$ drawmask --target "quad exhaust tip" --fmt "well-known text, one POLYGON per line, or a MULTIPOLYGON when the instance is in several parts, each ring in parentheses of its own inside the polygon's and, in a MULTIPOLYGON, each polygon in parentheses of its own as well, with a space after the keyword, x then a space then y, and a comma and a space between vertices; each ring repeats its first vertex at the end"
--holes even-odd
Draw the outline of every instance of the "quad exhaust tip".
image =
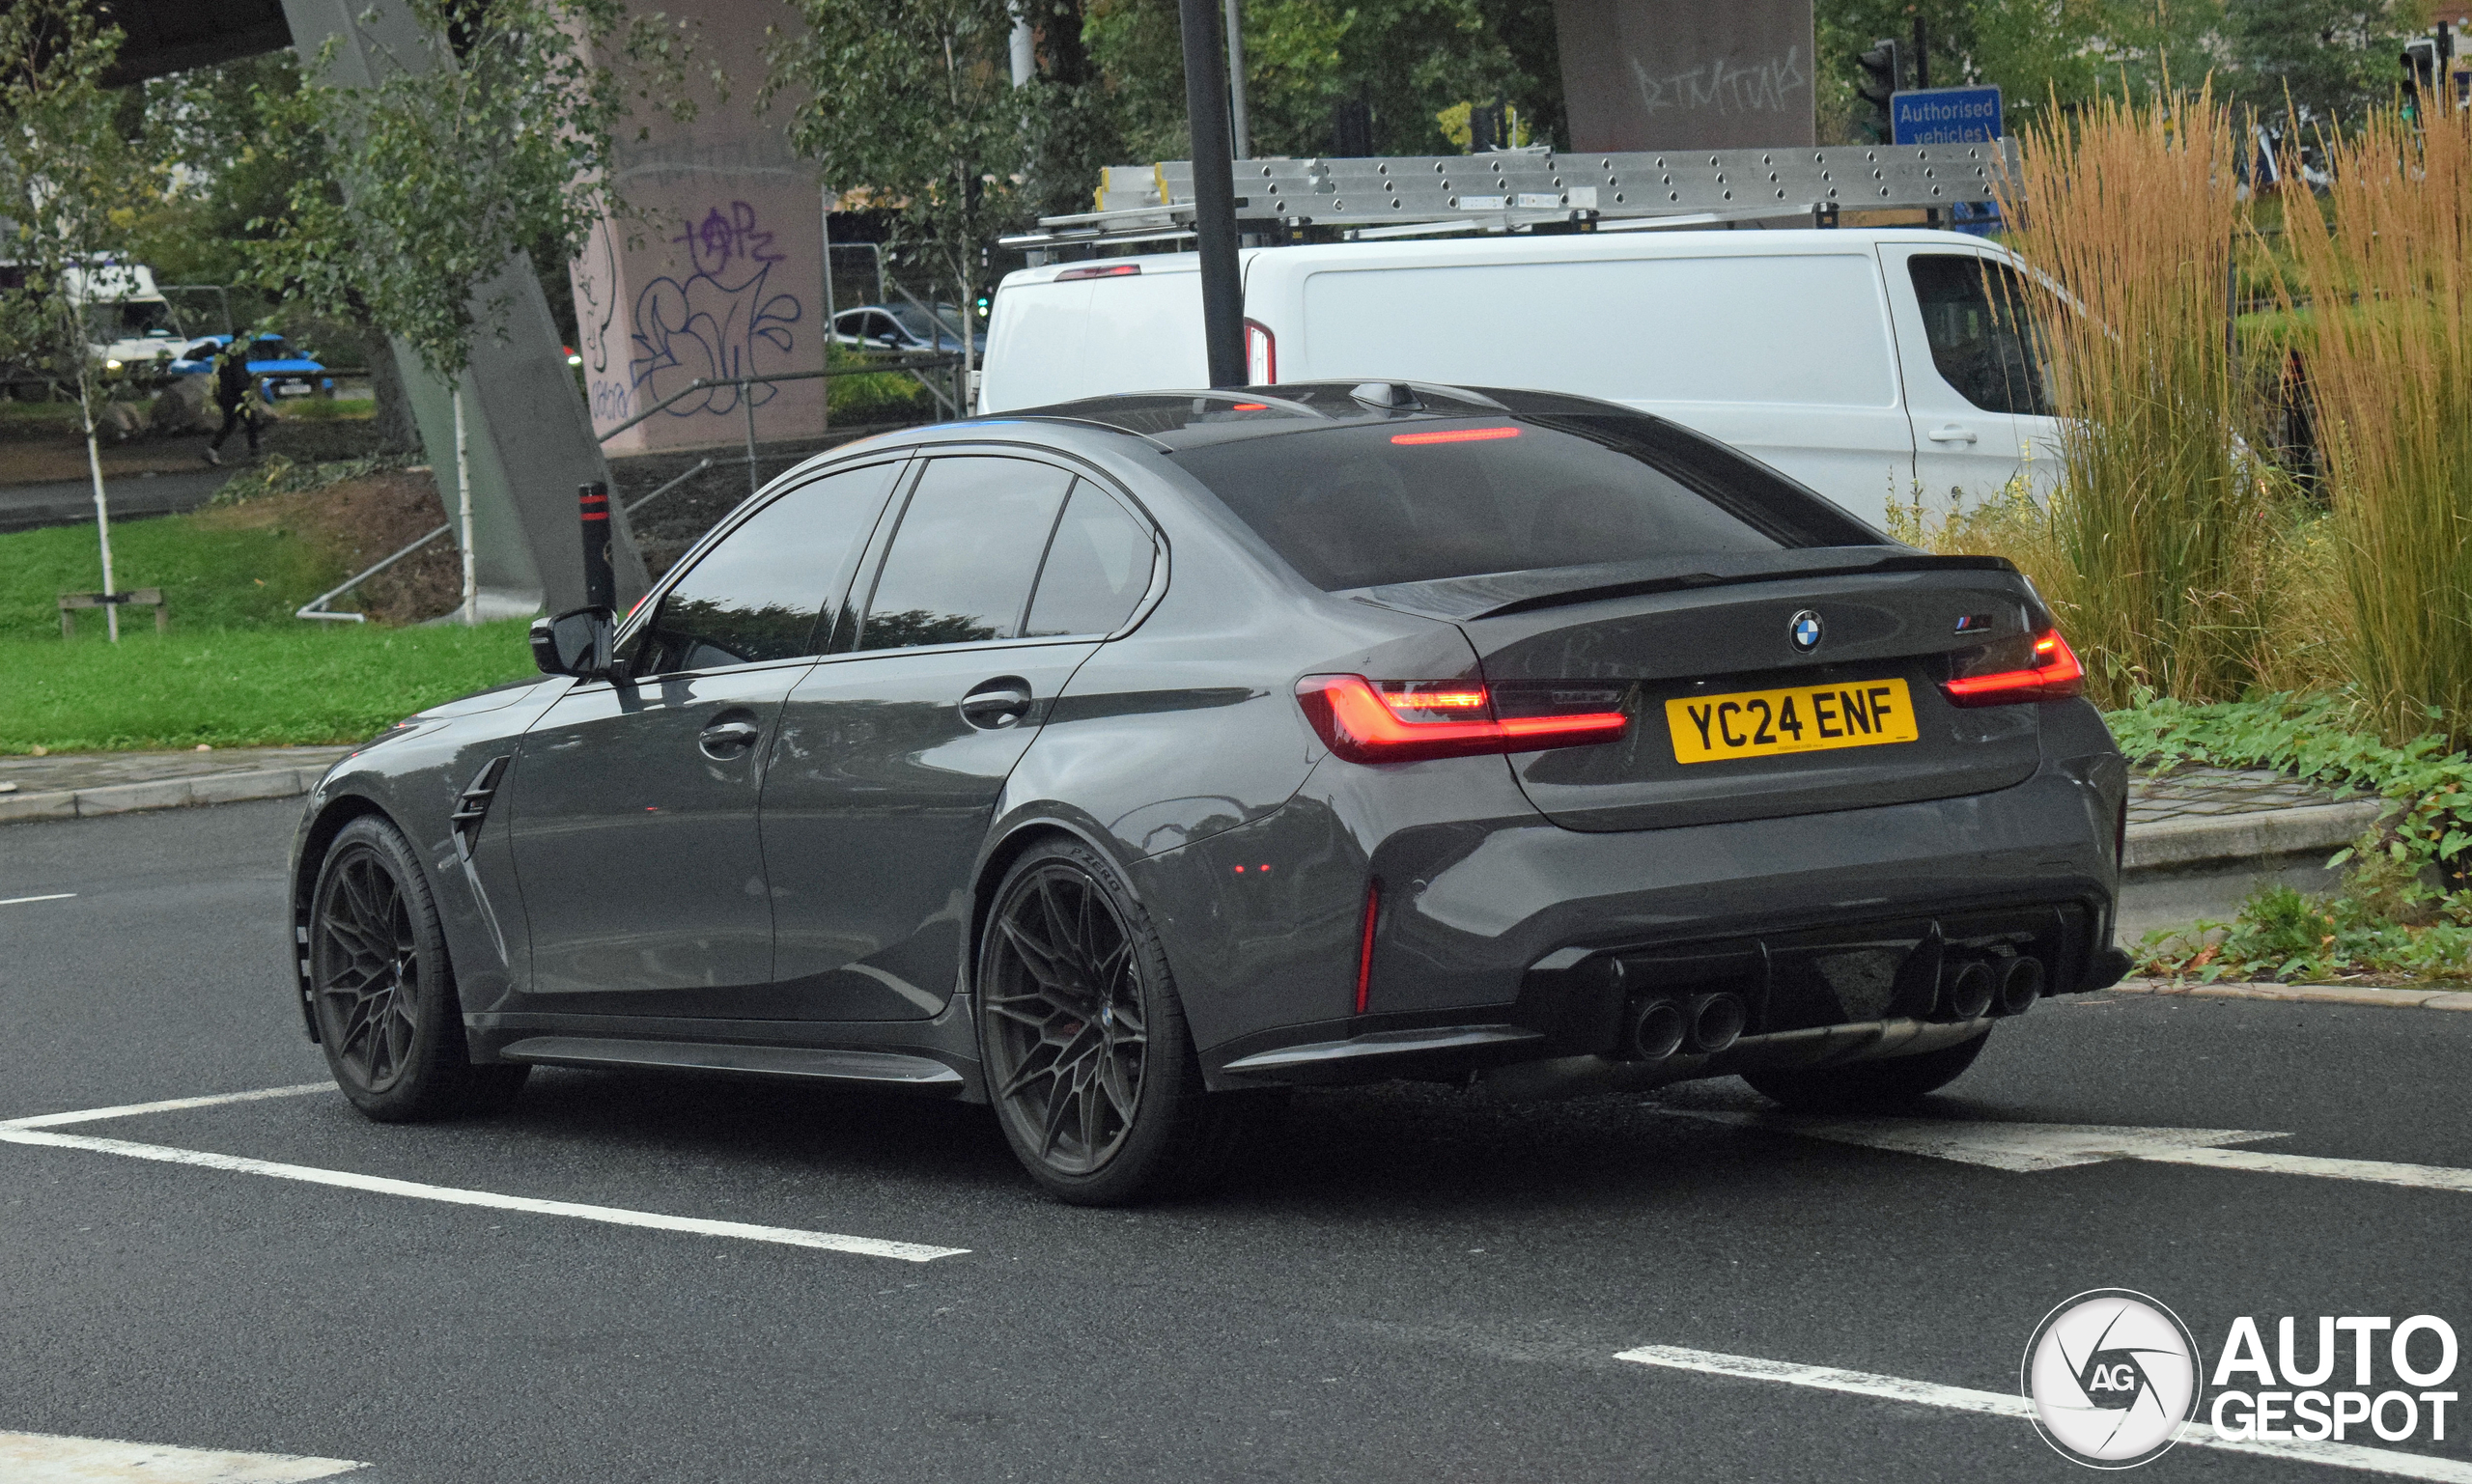
POLYGON ((1999 1014, 2012 1016, 2025 1013, 2041 996, 2045 976, 2044 967, 2038 959, 2029 956, 2019 956, 2008 961, 2001 977, 1998 998, 1999 1014))
POLYGON ((1967 960, 1951 966, 1944 971, 1941 994, 1942 1018, 1951 1021, 1968 1021, 1981 1017, 1988 1012, 1999 991, 2000 979, 1990 965, 1980 960, 1967 960))
POLYGON ((1744 1031, 1747 1022, 1747 1009, 1740 995, 1729 993, 1713 993, 1693 997, 1688 1013, 1691 1050, 1699 1054, 1713 1054, 1728 1049, 1744 1031))
POLYGON ((1675 1053, 1682 1046, 1689 1028, 1682 1007, 1672 999, 1653 998, 1642 1002, 1634 1012, 1630 1037, 1630 1050, 1643 1061, 1658 1061, 1675 1053))

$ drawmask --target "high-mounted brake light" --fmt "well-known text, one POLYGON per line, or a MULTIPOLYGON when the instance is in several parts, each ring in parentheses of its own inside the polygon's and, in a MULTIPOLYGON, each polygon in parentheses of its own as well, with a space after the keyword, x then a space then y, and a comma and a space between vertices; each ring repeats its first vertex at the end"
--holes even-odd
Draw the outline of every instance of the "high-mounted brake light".
MULTIPOLYGON (((2064 699, 2083 694, 2086 670, 2055 627, 2033 634, 2024 655, 2026 665, 1977 674, 1960 675, 1943 683, 1940 687, 1949 701, 1962 708, 2064 699)), ((1998 654, 1999 647, 1982 652, 1987 658, 1998 654)))
POLYGON ((1408 446, 1433 444, 1488 441, 1514 438, 1520 435, 1520 430, 1509 425, 1472 429, 1445 430, 1393 434, 1390 439, 1392 444, 1408 446))
POLYGON ((1317 735, 1342 760, 1361 763, 1392 763, 1596 744, 1620 739, 1628 726, 1622 711, 1498 718, 1487 687, 1456 682, 1386 682, 1378 686, 1358 675, 1315 675, 1297 683, 1298 701, 1317 735))
POLYGON ((1259 322, 1249 318, 1244 321, 1244 332, 1248 385, 1272 385, 1278 381, 1275 333, 1259 322))
POLYGON ((1058 273, 1053 282, 1060 282, 1138 275, 1141 271, 1140 264, 1121 263, 1073 267, 1058 273))

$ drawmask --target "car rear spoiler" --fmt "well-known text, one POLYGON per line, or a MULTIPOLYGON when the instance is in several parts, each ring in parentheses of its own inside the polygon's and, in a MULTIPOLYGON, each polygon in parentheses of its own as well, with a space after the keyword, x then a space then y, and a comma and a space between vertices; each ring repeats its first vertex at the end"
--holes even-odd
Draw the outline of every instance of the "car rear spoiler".
POLYGON ((2016 572, 2008 559, 1986 555, 1937 555, 1897 547, 1825 547, 1746 554, 1701 554, 1688 558, 1685 571, 1669 562, 1643 561, 1488 574, 1367 588, 1346 595, 1364 602, 1451 623, 1664 592, 1837 575, 1946 571, 2016 572))

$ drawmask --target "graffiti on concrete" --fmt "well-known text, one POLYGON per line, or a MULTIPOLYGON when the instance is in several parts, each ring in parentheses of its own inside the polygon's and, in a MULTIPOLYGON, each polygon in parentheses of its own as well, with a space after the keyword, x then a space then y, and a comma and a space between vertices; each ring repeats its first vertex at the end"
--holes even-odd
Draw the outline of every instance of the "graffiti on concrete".
POLYGON ((1782 55, 1748 63, 1719 60, 1667 75, 1652 75, 1646 66, 1634 57, 1630 62, 1644 107, 1651 113, 1671 107, 1690 111, 1712 109, 1723 114, 1809 108, 1810 78, 1799 56, 1799 47, 1790 47, 1782 55))
MULTIPOLYGON (((700 220, 690 219, 673 243, 683 248, 691 272, 654 278, 636 295, 632 315, 631 403, 648 406, 702 378, 726 379, 778 369, 795 345, 791 327, 802 317, 802 304, 794 294, 772 292, 770 281, 773 266, 785 260, 750 204, 741 201, 711 208, 700 220)), ((742 396, 759 407, 778 394, 776 385, 747 387, 720 386, 683 399, 666 409, 676 418, 738 412, 742 396)), ((600 416, 602 398, 595 393, 595 413, 600 416)))

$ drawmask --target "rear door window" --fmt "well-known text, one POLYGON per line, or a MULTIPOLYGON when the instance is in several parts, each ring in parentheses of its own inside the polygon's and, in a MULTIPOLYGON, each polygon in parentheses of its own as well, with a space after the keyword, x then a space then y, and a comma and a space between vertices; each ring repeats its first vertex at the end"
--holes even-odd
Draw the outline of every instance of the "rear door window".
POLYGON ((1880 538, 1819 497, 1762 466, 1654 419, 1618 413, 1383 421, 1237 439, 1184 450, 1178 460, 1306 578, 1327 591, 1539 569, 1808 546, 1876 544, 1880 538))
POLYGON ((788 490, 732 529, 663 594, 637 648, 635 673, 647 676, 815 656, 826 647, 818 617, 849 581, 860 549, 874 526, 890 477, 902 464, 892 462, 835 473, 788 490))
POLYGON ((1025 631, 1025 636, 1106 635, 1123 625, 1147 591, 1157 555, 1149 530, 1112 498, 1084 479, 1075 485, 1049 546, 1025 631))
POLYGON ((857 649, 879 650, 1010 639, 1022 636, 1025 611, 1073 475, 1050 464, 1005 457, 963 456, 928 462, 896 529, 867 607, 857 649))
POLYGON ((1943 379, 1971 405, 1985 411, 2033 416, 2052 416, 2031 291, 2008 266, 1967 254, 1929 254, 1910 258, 1909 267, 1934 365, 1943 379))

